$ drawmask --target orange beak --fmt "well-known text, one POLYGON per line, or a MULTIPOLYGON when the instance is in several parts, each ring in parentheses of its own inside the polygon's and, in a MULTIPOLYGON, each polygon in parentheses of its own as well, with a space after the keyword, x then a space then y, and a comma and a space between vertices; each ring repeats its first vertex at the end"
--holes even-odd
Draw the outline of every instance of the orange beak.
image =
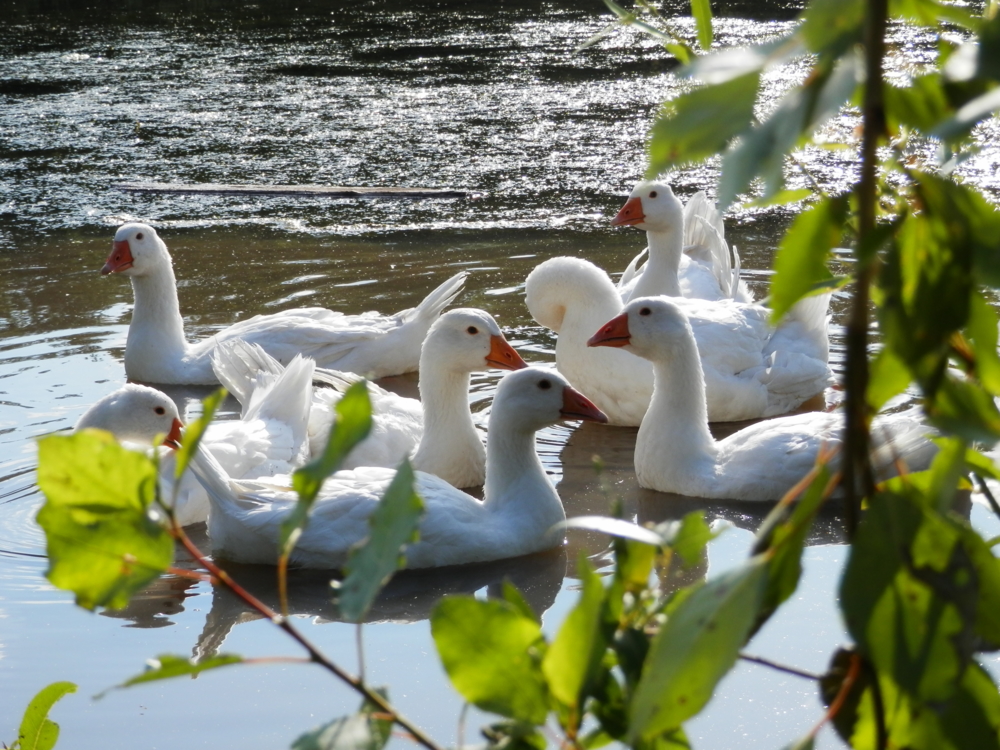
POLYGON ((174 418, 170 431, 164 440, 162 445, 175 449, 179 449, 182 435, 183 424, 181 422, 178 418, 174 418))
POLYGON ((587 345, 591 347, 601 346, 616 347, 622 347, 627 346, 630 342, 630 332, 628 326, 628 317, 627 313, 622 313, 603 326, 588 340, 587 345))
POLYGON ((611 221, 611 226, 633 225, 644 222, 645 220, 641 199, 638 197, 633 197, 628 199, 625 204, 618 213, 611 221))
POLYGON ((561 416, 567 419, 590 421, 602 423, 608 423, 608 417, 588 399, 573 388, 566 386, 563 391, 563 405, 560 411, 561 416))
POLYGON ((113 249, 101 271, 101 275, 105 275, 116 272, 119 272, 133 267, 133 257, 131 253, 129 244, 127 240, 113 241, 113 249))
POLYGON ((503 370, 519 370, 527 367, 527 364, 516 351, 510 345, 502 335, 492 335, 490 343, 491 345, 490 351, 486 358, 487 364, 495 368, 503 370))

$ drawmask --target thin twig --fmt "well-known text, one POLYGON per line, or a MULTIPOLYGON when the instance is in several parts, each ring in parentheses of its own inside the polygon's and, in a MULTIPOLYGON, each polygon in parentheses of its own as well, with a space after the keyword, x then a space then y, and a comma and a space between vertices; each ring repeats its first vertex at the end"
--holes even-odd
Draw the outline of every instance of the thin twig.
POLYGON ((464 701, 458 717, 457 735, 456 744, 456 750, 463 750, 466 727, 466 718, 468 711, 470 705, 468 701, 464 701))
POLYGON ((989 488, 984 478, 978 474, 974 474, 980 489, 980 490, 986 498, 994 514, 1000 517, 1000 505, 989 488))
POLYGON ((806 679, 817 681, 821 679, 820 675, 777 663, 765 658, 742 653, 738 656, 742 660, 758 664, 782 672, 806 679))
POLYGON ((289 619, 277 613, 244 588, 198 549, 172 516, 173 532, 175 536, 195 559, 200 564, 247 604, 282 629, 303 647, 309 654, 309 661, 320 665, 332 673, 381 710, 393 717, 393 721, 408 732, 416 742, 431 750, 444 750, 415 725, 403 716, 381 695, 355 676, 351 675, 333 662, 296 629, 289 619))

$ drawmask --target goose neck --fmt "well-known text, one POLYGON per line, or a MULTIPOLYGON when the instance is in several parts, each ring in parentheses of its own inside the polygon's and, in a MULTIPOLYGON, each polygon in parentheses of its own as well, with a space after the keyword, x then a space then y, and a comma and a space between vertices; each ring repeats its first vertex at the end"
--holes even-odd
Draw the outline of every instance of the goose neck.
POLYGON ((715 459, 716 444, 709 429, 704 376, 697 348, 693 341, 686 341, 666 352, 659 352, 657 358, 653 360, 654 384, 650 406, 641 424, 637 441, 658 446, 669 446, 670 460, 683 464, 690 464, 706 459, 715 459))
POLYGON ((675 297, 681 296, 678 274, 683 248, 683 229, 679 225, 661 230, 647 230, 648 258, 645 269, 636 283, 632 298, 647 296, 664 295, 675 297))
POLYGON ((180 314, 174 273, 171 265, 167 264, 157 268, 155 273, 131 277, 134 299, 134 305, 129 333, 131 339, 133 331, 137 331, 136 336, 156 337, 158 346, 183 349, 186 344, 183 327, 183 321, 180 314))
POLYGON ((525 517, 534 517, 542 528, 547 528, 565 517, 562 505, 557 493, 546 475, 536 451, 534 430, 512 424, 495 411, 491 415, 487 443, 487 466, 484 493, 486 509, 491 512, 514 511, 525 517))
POLYGON ((479 437, 472 419, 468 398, 470 379, 469 373, 453 371, 434 363, 431 358, 423 358, 421 362, 419 388, 423 414, 423 431, 418 452, 425 453, 429 450, 445 450, 450 452, 454 447, 474 442, 481 445, 479 437))

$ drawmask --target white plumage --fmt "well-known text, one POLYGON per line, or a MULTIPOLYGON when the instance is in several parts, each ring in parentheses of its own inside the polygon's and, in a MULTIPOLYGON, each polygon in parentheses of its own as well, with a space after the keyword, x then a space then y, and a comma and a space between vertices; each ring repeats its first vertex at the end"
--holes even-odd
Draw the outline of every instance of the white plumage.
POLYGON ((753 301, 753 296, 740 277, 739 254, 726 243, 722 218, 703 191, 699 191, 683 206, 668 184, 657 181, 640 181, 632 191, 627 202, 611 222, 613 226, 633 226, 646 231, 648 246, 631 261, 619 280, 618 287, 623 304, 636 297, 656 295, 711 300, 731 299, 748 303, 753 301), (645 265, 639 264, 648 255, 645 265))
MULTIPOLYGON (((535 452, 533 432, 560 419, 603 420, 603 415, 554 371, 530 368, 505 375, 498 386, 490 419, 484 501, 477 500, 432 475, 417 471, 416 488, 426 507, 420 526, 420 540, 405 551, 406 568, 423 568, 485 561, 528 554, 558 545, 563 535, 552 527, 565 518, 563 507, 535 452)), ((212 506, 208 527, 214 555, 239 562, 269 564, 276 562, 279 527, 294 505, 295 497, 285 485, 231 480, 210 453, 200 450, 192 466, 210 494, 212 506)), ((380 467, 338 472, 326 481, 312 510, 309 523, 291 555, 293 565, 315 568, 338 568, 344 565, 350 548, 369 534, 368 519, 395 472, 380 467)))
POLYGON ((409 372, 417 368, 421 343, 430 325, 462 289, 466 274, 460 271, 429 294, 418 307, 388 316, 372 312, 349 316, 323 308, 300 308, 267 315, 259 315, 235 324, 195 344, 186 342, 171 259, 166 247, 153 228, 145 224, 129 223, 117 229, 112 252, 101 273, 122 273, 131 279, 135 300, 125 353, 125 371, 130 380, 170 384, 216 384, 210 356, 219 343, 238 338, 257 344, 282 363, 288 363, 297 353, 307 355, 323 366, 378 377, 409 372))
MULTIPOLYGON (((704 372, 710 421, 734 421, 785 414, 824 389, 832 379, 828 358, 827 310, 829 294, 805 299, 793 309, 777 329, 769 325, 770 310, 762 306, 727 300, 712 302, 697 299, 673 298, 691 321, 704 372)), ((604 411, 612 424, 640 425, 653 392, 653 373, 650 363, 622 349, 587 348, 587 340, 601 325, 621 311, 620 295, 606 273, 592 263, 577 258, 561 257, 545 261, 533 270, 526 281, 526 303, 534 320, 557 333, 556 360, 560 372, 604 411)))
MULTIPOLYGON (((348 455, 342 467, 375 466, 394 468, 406 456, 411 456, 414 468, 437 475, 456 487, 481 486, 485 477, 486 452, 480 432, 474 424, 468 400, 470 373, 493 368, 508 370, 527 367, 523 360, 507 342, 493 317, 480 309, 455 309, 442 314, 429 330, 420 354, 420 400, 402 397, 369 382, 373 421, 371 434, 348 455)), ((219 346, 214 356, 214 368, 221 382, 245 405, 255 396, 254 386, 264 372, 274 377, 282 372, 282 366, 259 347, 236 341, 219 346)), ((358 376, 322 369, 314 377, 326 387, 308 386, 312 404, 309 419, 309 456, 316 457, 324 450, 334 416, 334 406, 358 376)))
MULTIPOLYGON (((593 347, 624 347, 652 362, 655 375, 653 399, 638 431, 634 467, 641 487, 702 498, 760 501, 777 500, 812 469, 820 447, 837 448, 842 441, 843 417, 841 413, 810 412, 758 422, 716 442, 709 431, 704 394, 705 385, 694 332, 677 300, 661 297, 632 300, 623 313, 600 328, 592 340, 593 347)), ((876 469, 883 475, 895 473, 896 458, 913 470, 927 468, 937 448, 927 438, 927 429, 920 420, 919 409, 877 417, 872 428, 876 469)))

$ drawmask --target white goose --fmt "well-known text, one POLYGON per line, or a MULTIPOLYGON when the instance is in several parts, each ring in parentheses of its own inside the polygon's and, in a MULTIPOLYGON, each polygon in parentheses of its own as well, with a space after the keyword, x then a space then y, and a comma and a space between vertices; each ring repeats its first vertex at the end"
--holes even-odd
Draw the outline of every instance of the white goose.
MULTIPOLYGON (((703 498, 760 501, 776 500, 809 472, 822 445, 833 448, 840 446, 843 423, 842 413, 811 412, 759 422, 718 441, 711 436, 706 415, 705 382, 692 328, 677 300, 662 297, 633 299, 621 314, 602 327, 589 342, 592 347, 624 347, 652 362, 656 379, 652 402, 638 432, 635 453, 635 467, 639 484, 645 488, 703 498)), ((899 459, 912 470, 927 468, 937 448, 926 438, 927 428, 921 423, 918 408, 880 417, 873 423, 874 463, 881 472, 894 473, 894 460, 899 459)))
MULTIPOLYGON (((572 389, 562 376, 551 370, 529 368, 507 374, 500 382, 495 396, 488 433, 485 500, 481 502, 432 475, 416 472, 416 488, 426 508, 420 524, 420 541, 405 550, 406 568, 424 568, 486 561, 528 554, 556 546, 563 536, 551 528, 565 518, 563 506, 536 454, 534 432, 560 419, 604 420, 604 415, 584 397, 572 389)), ((192 466, 208 491, 213 505, 208 523, 213 555, 245 563, 275 564, 280 525, 294 506, 294 493, 272 484, 231 480, 209 453, 199 449, 192 466)), ((369 534, 368 519, 395 472, 377 467, 339 472, 327 480, 312 510, 309 523, 292 554, 291 562, 297 566, 326 569, 343 567, 350 548, 369 534)))
MULTIPOLYGON (((691 321, 705 375, 709 419, 714 422, 743 420, 785 414, 824 390, 833 377, 828 365, 827 310, 829 295, 803 299, 775 330, 768 323, 770 311, 762 306, 726 300, 715 302, 675 297, 691 321)), ((653 391, 653 371, 649 362, 624 350, 588 348, 587 341, 597 328, 621 311, 620 297, 607 273, 588 261, 570 257, 548 259, 533 270, 526 280, 526 304, 535 321, 557 333, 556 350, 557 368, 607 415, 611 424, 640 425, 653 391)))
MULTIPOLYGON (((201 441, 229 475, 236 478, 259 478, 289 473, 309 459, 308 424, 310 401, 308 390, 313 372, 313 363, 298 356, 276 376, 261 374, 240 420, 213 421, 201 441)), ((80 419, 75 428, 96 427, 112 432, 120 442, 140 448, 150 447, 152 438, 158 433, 168 435, 164 445, 177 448, 182 426, 175 403, 163 393, 147 386, 128 384, 97 401, 80 419)), ((190 472, 185 472, 176 490, 175 514, 180 525, 206 522, 209 511, 208 495, 190 472)), ((171 451, 160 455, 160 489, 164 502, 170 502, 174 495, 175 454, 171 451)))
MULTIPOLYGON (((436 475, 456 487, 482 486, 485 476, 486 453, 482 437, 473 420, 468 398, 471 373, 492 368, 514 371, 528 366, 509 344, 492 316, 481 310, 460 308, 444 312, 431 327, 422 347, 420 361, 420 400, 402 397, 369 382, 368 389, 373 411, 372 433, 348 455, 342 467, 348 469, 363 466, 397 467, 404 456, 410 455, 415 469, 436 475)), ((279 374, 284 368, 258 346, 236 341, 219 346, 214 356, 214 368, 220 380, 244 405, 252 401, 257 373, 279 374)), ((326 370, 316 372, 316 377, 332 387, 311 387, 312 405, 309 422, 310 453, 313 458, 324 451, 334 415, 333 407, 357 376, 326 370)))
POLYGON ((129 380, 170 384, 216 384, 210 358, 218 343, 238 337, 259 345, 284 364, 301 352, 323 366, 380 377, 416 370, 420 347, 429 326, 462 289, 466 273, 457 273, 428 295, 418 307, 387 316, 372 312, 351 316, 321 308, 301 308, 252 318, 235 324, 196 344, 186 342, 171 259, 166 247, 153 228, 144 224, 129 222, 116 231, 112 252, 100 273, 122 273, 131 279, 135 301, 125 351, 125 369, 129 380))
POLYGON ((151 447, 153 439, 158 435, 166 436, 163 445, 178 448, 183 425, 180 421, 176 405, 168 396, 157 390, 137 384, 128 384, 104 396, 89 407, 80 417, 74 427, 74 432, 89 428, 105 430, 112 433, 120 442, 146 448, 151 447))
POLYGON ((640 181, 632 191, 628 200, 611 222, 612 226, 633 226, 646 231, 648 246, 633 259, 617 284, 623 303, 638 297, 658 295, 714 300, 731 299, 748 303, 753 301, 753 296, 740 277, 739 256, 734 247, 730 258, 730 249, 724 238, 724 227, 721 216, 702 190, 698 192, 683 206, 668 184, 658 181, 640 181), (648 259, 644 266, 638 264, 648 252, 648 259))

